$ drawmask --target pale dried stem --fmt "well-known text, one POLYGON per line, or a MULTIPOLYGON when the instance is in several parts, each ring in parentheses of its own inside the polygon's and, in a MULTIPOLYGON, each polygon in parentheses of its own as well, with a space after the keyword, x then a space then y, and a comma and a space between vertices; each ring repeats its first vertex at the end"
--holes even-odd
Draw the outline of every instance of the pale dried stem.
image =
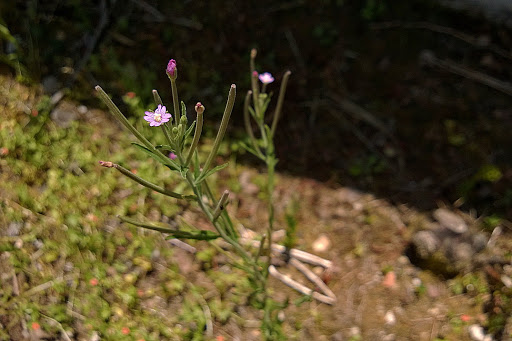
POLYGON ((277 271, 277 269, 273 265, 269 265, 269 271, 270 275, 281 281, 286 285, 299 292, 305 295, 309 295, 313 298, 321 302, 329 305, 333 305, 337 300, 327 296, 319 293, 303 285, 289 277, 277 271))
POLYGON ((319 288, 325 295, 330 297, 336 300, 336 296, 320 278, 307 267, 299 261, 293 258, 291 259, 290 259, 289 263, 303 273, 306 278, 307 278, 319 288))
MULTIPOLYGON (((291 257, 301 261, 312 265, 321 266, 327 269, 332 266, 332 262, 318 256, 296 249, 291 248, 289 251, 290 258, 291 257)), ((287 250, 284 246, 277 244, 272 244, 272 251, 276 252, 280 254, 284 254, 287 250)), ((259 248, 260 242, 256 240, 250 240, 245 238, 241 238, 240 241, 244 244, 249 244, 254 247, 259 248)))

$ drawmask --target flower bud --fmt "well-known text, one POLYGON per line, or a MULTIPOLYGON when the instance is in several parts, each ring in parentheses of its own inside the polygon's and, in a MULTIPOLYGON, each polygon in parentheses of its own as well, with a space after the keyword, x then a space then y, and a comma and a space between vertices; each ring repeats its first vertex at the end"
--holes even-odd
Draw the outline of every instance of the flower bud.
POLYGON ((169 78, 173 80, 175 80, 177 77, 177 65, 175 60, 173 59, 171 59, 168 63, 166 70, 166 72, 169 78))
POLYGON ((257 54, 257 51, 254 47, 251 51, 251 58, 253 59, 255 58, 257 54))
POLYGON ((197 102, 196 106, 195 104, 195 109, 196 113, 200 113, 202 114, 204 112, 205 108, 201 103, 202 102, 197 102))
POLYGON ((108 161, 99 161, 99 164, 104 167, 110 168, 114 167, 114 164, 112 162, 108 161))
POLYGON ((180 122, 179 123, 185 126, 187 125, 188 120, 186 116, 184 115, 182 115, 180 119, 180 122))

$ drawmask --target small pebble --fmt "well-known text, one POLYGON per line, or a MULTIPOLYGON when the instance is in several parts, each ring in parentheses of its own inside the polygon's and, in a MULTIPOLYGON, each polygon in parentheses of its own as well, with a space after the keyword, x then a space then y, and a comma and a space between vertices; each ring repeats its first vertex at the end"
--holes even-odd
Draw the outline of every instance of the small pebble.
POLYGON ((416 288, 420 287, 422 284, 422 283, 421 279, 416 277, 411 280, 412 285, 416 288))
POLYGON ((77 111, 81 114, 86 114, 88 112, 88 108, 84 105, 80 105, 79 107, 78 105, 77 111))
POLYGON ((385 274, 382 284, 383 286, 388 288, 392 288, 396 287, 396 274, 393 272, 395 271, 391 271, 385 274))
POLYGON ((477 341, 484 341, 485 337, 485 335, 484 331, 482 327, 476 324, 475 324, 468 326, 468 333, 471 339, 477 341))
POLYGON ((440 208, 435 210, 433 214, 434 218, 442 225, 446 228, 457 234, 461 234, 467 231, 468 229, 467 225, 462 218, 457 215, 449 210, 444 208, 440 208))
POLYGON ((390 310, 388 311, 387 311, 384 317, 384 319, 386 324, 392 326, 396 324, 396 317, 394 313, 390 310))
POLYGON ((6 234, 8 236, 18 236, 23 225, 22 223, 18 222, 12 222, 8 225, 7 229, 6 234))
POLYGON ((18 249, 21 249, 23 246, 23 240, 20 238, 16 240, 14 244, 14 247, 18 249))
POLYGON ((319 253, 327 251, 329 248, 331 243, 329 238, 324 234, 322 234, 313 242, 312 247, 313 251, 317 253, 319 253))
POLYGON ((285 312, 281 310, 279 311, 277 316, 279 321, 281 322, 285 321, 286 317, 285 313, 283 313, 285 312))
POLYGON ((355 326, 354 326, 350 328, 349 332, 349 336, 352 337, 356 337, 361 335, 361 331, 359 327, 355 326))
POLYGON ((502 275, 501 278, 501 280, 506 287, 508 288, 512 288, 512 280, 509 276, 505 275, 502 275))
POLYGON ((44 243, 39 239, 37 239, 33 241, 33 246, 37 249, 39 250, 40 249, 44 246, 44 243))

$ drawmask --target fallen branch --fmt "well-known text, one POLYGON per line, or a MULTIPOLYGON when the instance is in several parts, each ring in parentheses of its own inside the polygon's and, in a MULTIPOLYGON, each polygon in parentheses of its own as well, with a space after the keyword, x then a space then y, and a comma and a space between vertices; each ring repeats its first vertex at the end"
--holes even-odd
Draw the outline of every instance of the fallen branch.
POLYGON ((485 48, 507 59, 512 59, 512 54, 506 50, 481 39, 472 36, 449 27, 442 26, 426 22, 409 22, 392 21, 388 22, 382 22, 369 25, 371 29, 377 30, 398 28, 409 29, 423 29, 438 33, 446 34, 474 46, 481 48, 485 48))
POLYGON ((310 296, 315 299, 321 302, 329 305, 333 305, 337 300, 327 296, 319 293, 301 284, 289 277, 277 271, 277 269, 273 265, 269 265, 269 272, 272 276, 281 281, 286 285, 299 292, 305 295, 310 296))
MULTIPOLYGON (((306 263, 318 266, 321 266, 327 269, 332 266, 332 262, 315 255, 296 249, 289 249, 289 256, 296 259, 306 263)), ((286 247, 276 244, 272 244, 272 251, 276 252, 280 254, 285 254, 287 251, 286 247)), ((245 244, 250 244, 252 247, 259 248, 260 244, 259 240, 252 240, 241 238, 241 242, 245 244)))
POLYGON ((421 54, 420 58, 423 62, 428 65, 438 67, 440 68, 469 79, 479 82, 492 88, 508 95, 512 96, 512 84, 497 79, 475 70, 469 69, 453 62, 448 60, 442 60, 438 58, 430 51, 426 51, 421 54))
POLYGON ((327 296, 335 300, 336 302, 336 296, 320 278, 307 267, 303 264, 297 260, 292 258, 289 262, 292 266, 296 267, 299 271, 303 273, 306 278, 307 278, 313 283, 327 296))

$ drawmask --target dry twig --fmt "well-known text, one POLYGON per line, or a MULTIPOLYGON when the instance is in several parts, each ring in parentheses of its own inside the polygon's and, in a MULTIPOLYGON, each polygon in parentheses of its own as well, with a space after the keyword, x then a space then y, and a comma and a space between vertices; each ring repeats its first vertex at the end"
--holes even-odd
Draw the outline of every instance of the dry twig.
POLYGON ((321 302, 326 304, 333 305, 337 300, 327 296, 319 293, 301 284, 289 277, 277 271, 277 269, 273 265, 269 265, 269 273, 274 277, 278 279, 288 286, 305 295, 309 295, 315 299, 321 302))

